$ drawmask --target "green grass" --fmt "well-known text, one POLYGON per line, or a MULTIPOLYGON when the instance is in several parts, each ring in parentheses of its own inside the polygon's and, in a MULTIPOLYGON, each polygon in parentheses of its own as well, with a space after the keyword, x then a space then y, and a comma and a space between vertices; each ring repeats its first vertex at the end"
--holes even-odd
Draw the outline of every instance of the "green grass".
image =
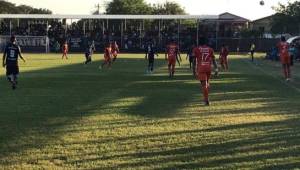
MULTIPOLYGON (((298 62, 293 71, 295 81, 287 85, 283 80, 280 66, 274 62, 259 60, 259 65, 252 65, 245 56, 231 56, 230 67, 230 72, 221 74, 219 78, 212 80, 211 107, 203 107, 199 82, 193 79, 186 63, 177 70, 176 77, 172 80, 167 78, 167 70, 165 61, 161 59, 156 62, 156 72, 152 76, 144 75, 146 62, 141 55, 122 54, 112 70, 97 70, 101 60, 96 61, 91 65, 83 67, 83 55, 73 55, 69 61, 61 61, 59 55, 49 54, 25 54, 28 60, 26 64, 21 64, 21 75, 19 81, 19 87, 16 91, 12 91, 4 76, 4 69, 0 69, 0 169, 186 169, 292 169, 300 166, 300 68, 298 62)), ((102 55, 95 55, 94 58, 102 59, 102 55)))

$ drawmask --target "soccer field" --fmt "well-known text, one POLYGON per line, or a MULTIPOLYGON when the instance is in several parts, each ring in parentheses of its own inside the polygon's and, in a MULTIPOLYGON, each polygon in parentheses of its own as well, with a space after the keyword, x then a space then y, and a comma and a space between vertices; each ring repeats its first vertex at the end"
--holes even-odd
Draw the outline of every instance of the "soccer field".
POLYGON ((230 56, 230 72, 224 73, 211 81, 211 107, 203 107, 199 82, 194 79, 185 60, 183 66, 178 68, 174 79, 168 79, 166 62, 161 58, 156 61, 156 72, 152 75, 145 75, 146 62, 144 55, 130 54, 121 54, 112 69, 98 70, 103 55, 94 55, 95 60, 91 65, 83 66, 84 59, 83 55, 71 54, 70 60, 61 60, 61 56, 57 54, 24 54, 28 62, 24 64, 20 60, 21 70, 18 89, 13 91, 6 80, 3 67, 0 71, 0 169, 187 169, 292 169, 300 166, 300 66, 298 62, 293 69, 294 81, 288 84, 283 81, 280 64, 269 61, 259 60, 257 65, 250 63, 246 56, 230 56))

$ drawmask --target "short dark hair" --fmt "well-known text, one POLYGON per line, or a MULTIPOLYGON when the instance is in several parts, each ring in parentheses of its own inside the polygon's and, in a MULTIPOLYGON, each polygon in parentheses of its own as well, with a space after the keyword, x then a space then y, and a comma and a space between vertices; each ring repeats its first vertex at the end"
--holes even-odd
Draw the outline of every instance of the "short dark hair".
POLYGON ((203 36, 199 38, 199 45, 207 45, 208 40, 207 39, 207 38, 203 36))
POLYGON ((12 41, 10 42, 15 42, 16 40, 16 36, 14 35, 12 35, 10 39, 12 41))
POLYGON ((285 36, 282 36, 281 39, 281 41, 285 42, 286 40, 285 36))

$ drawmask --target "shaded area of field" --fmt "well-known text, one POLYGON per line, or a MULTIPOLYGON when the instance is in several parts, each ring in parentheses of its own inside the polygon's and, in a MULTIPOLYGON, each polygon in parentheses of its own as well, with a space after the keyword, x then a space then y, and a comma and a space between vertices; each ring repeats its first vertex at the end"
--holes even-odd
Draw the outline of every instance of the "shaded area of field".
MULTIPOLYGON (((15 168, 20 169, 45 168, 78 169, 116 169, 120 168, 135 169, 153 168, 162 169, 180 169, 199 168, 212 169, 229 168, 288 169, 300 166, 299 109, 300 93, 296 90, 300 88, 298 75, 292 84, 286 85, 280 78, 280 73, 275 63, 260 61, 258 66, 250 64, 244 57, 233 56, 231 62, 231 72, 225 73, 212 81, 211 107, 204 107, 201 102, 202 97, 199 88, 199 84, 192 76, 185 63, 184 67, 179 68, 175 80, 167 78, 165 62, 161 59, 156 63, 158 70, 152 75, 144 75, 145 62, 140 55, 125 55, 120 58, 112 70, 98 70, 99 60, 85 67, 81 63, 81 58, 76 55, 69 61, 61 61, 57 55, 47 55, 43 56, 32 56, 26 65, 22 65, 23 73, 20 79, 20 88, 16 91, 10 90, 3 75, 0 81, 3 87, 0 97, 0 167, 7 169, 15 168)), ((300 73, 298 64, 293 72, 300 73)))

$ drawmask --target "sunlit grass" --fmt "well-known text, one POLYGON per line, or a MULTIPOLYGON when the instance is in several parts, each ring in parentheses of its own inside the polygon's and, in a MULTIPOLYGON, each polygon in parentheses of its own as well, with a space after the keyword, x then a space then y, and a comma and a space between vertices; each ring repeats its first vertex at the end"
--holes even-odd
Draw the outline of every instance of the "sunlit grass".
POLYGON ((146 60, 143 55, 131 54, 122 54, 111 70, 98 70, 102 58, 100 54, 95 55, 93 65, 83 66, 84 55, 72 54, 69 61, 59 59, 61 55, 51 54, 25 54, 28 63, 21 63, 20 87, 15 91, 11 90, 4 76, 4 69, 0 69, 1 80, 0 111, 0 169, 154 169, 292 169, 300 166, 300 149, 299 106, 300 92, 299 75, 300 71, 298 62, 293 70, 295 80, 290 84, 286 84, 281 77, 281 71, 277 63, 266 61, 260 59, 257 65, 250 63, 245 56, 231 56, 230 72, 222 73, 219 78, 214 78, 211 83, 211 107, 204 107, 202 103, 202 97, 198 80, 194 80, 185 60, 183 66, 179 68, 174 79, 168 79, 166 65, 162 54, 155 64, 157 69, 153 75, 145 75, 146 60))

